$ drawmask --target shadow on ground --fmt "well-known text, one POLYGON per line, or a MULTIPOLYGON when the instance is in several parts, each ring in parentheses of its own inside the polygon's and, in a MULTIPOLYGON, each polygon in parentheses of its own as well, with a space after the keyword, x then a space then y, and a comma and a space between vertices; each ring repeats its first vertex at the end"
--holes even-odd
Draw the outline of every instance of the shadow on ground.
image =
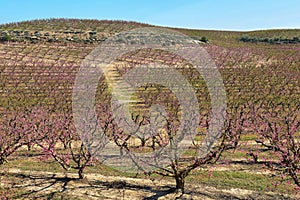
POLYGON ((30 174, 24 173, 10 173, 5 175, 14 179, 18 183, 11 186, 15 189, 19 189, 20 192, 13 194, 12 199, 90 199, 142 199, 146 200, 165 199, 223 199, 227 200, 232 199, 270 199, 274 200, 279 199, 292 199, 279 195, 272 195, 255 193, 241 197, 241 195, 233 195, 217 189, 213 190, 206 190, 202 187, 187 186, 186 193, 182 195, 176 193, 173 187, 166 185, 152 185, 148 182, 143 183, 141 179, 137 179, 141 182, 124 181, 119 179, 111 180, 87 179, 80 180, 73 177, 66 177, 61 174, 60 175, 54 174, 39 174, 34 172, 30 174))

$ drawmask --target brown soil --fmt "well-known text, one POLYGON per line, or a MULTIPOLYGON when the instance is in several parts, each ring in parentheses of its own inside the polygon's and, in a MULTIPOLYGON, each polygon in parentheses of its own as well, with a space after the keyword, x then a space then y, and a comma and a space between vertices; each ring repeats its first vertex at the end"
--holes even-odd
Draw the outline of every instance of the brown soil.
POLYGON ((297 197, 293 198, 278 194, 272 193, 261 193, 254 191, 234 188, 230 189, 219 189, 212 187, 200 185, 187 185, 186 194, 180 195, 173 191, 174 183, 167 180, 159 180, 153 181, 146 179, 131 178, 110 176, 105 176, 98 174, 86 174, 85 179, 81 180, 76 179, 77 174, 70 173, 66 174, 62 173, 43 172, 37 171, 22 171, 18 169, 10 168, 6 172, 4 177, 1 177, 1 187, 5 188, 9 187, 13 189, 16 188, 20 188, 22 192, 19 192, 15 194, 10 194, 12 199, 48 199, 55 194, 59 194, 67 198, 78 199, 126 199, 130 200, 139 199, 158 199, 162 200, 177 199, 273 199, 297 199, 297 197))

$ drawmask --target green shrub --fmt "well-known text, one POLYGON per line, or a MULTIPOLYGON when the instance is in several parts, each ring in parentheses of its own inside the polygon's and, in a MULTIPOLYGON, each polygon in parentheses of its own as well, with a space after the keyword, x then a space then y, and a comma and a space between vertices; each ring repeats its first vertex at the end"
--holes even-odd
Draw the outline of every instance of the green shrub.
POLYGON ((12 39, 13 38, 9 35, 5 35, 0 37, 0 41, 4 41, 3 42, 7 41, 11 41, 12 39))
POLYGON ((208 39, 207 38, 203 36, 204 37, 201 37, 200 41, 206 43, 208 42, 208 39))

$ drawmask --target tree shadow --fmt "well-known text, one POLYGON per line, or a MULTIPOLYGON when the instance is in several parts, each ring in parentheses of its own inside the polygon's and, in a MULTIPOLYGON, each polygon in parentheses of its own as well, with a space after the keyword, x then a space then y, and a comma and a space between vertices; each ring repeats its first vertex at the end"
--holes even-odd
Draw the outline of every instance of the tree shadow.
MULTIPOLYGON (((142 199, 147 200, 155 200, 167 195, 171 195, 173 199, 192 199, 193 196, 205 198, 218 199, 223 199, 227 200, 232 199, 241 199, 236 196, 226 193, 218 191, 213 191, 215 192, 193 190, 193 187, 187 186, 185 193, 185 195, 191 196, 187 198, 183 195, 178 195, 175 188, 170 186, 150 186, 145 184, 131 183, 121 180, 114 181, 92 180, 85 179, 80 181, 78 178, 74 178, 58 176, 54 174, 29 174, 13 173, 9 175, 17 178, 23 182, 19 184, 14 186, 14 188, 18 188, 22 190, 22 193, 17 193, 13 195, 13 199, 17 199, 30 198, 39 199, 44 198, 50 199, 55 198, 58 193, 62 198, 69 192, 76 192, 80 189, 83 189, 83 191, 92 191, 95 198, 103 199, 103 193, 109 189, 115 189, 119 191, 121 196, 121 191, 132 190, 138 194, 142 191, 150 194, 152 196, 142 197, 142 199), (69 188, 68 186, 71 181, 77 182, 82 184, 72 184, 69 188)), ((252 198, 250 195, 248 199, 277 199, 273 196, 269 196, 263 195, 261 196, 256 196, 256 198, 252 198)), ((289 199, 288 197, 283 199, 289 199)))
POLYGON ((142 191, 146 192, 155 193, 149 197, 144 197, 145 200, 157 199, 168 194, 175 192, 175 188, 168 186, 150 186, 139 184, 135 184, 129 183, 125 181, 117 181, 85 180, 86 184, 84 185, 79 185, 73 188, 69 188, 67 187, 70 181, 83 181, 76 178, 62 177, 58 177, 54 174, 48 175, 36 175, 30 174, 12 173, 9 175, 24 181, 24 183, 14 186, 14 188, 19 188, 26 192, 16 194, 12 197, 15 199, 19 199, 31 197, 38 198, 45 198, 49 199, 53 198, 58 193, 62 193, 68 190, 70 191, 72 190, 76 191, 76 189, 95 190, 100 190, 104 191, 108 189, 127 190, 133 190, 138 192, 142 191), (54 192, 53 188, 57 188, 54 192))
MULTIPOLYGON (((29 189, 29 190, 25 192, 20 194, 17 194, 13 197, 18 199, 24 197, 22 198, 29 196, 33 194, 37 194, 40 192, 45 191, 56 185, 61 185, 61 190, 58 192, 63 192, 67 190, 67 186, 70 181, 75 180, 76 180, 76 178, 62 177, 58 177, 54 174, 48 176, 42 175, 23 174, 17 173, 11 174, 11 175, 22 180, 29 180, 30 183, 20 184, 13 187, 23 189, 30 188, 34 187, 39 189, 33 189, 35 190, 29 189)), ((43 197, 44 195, 40 196, 37 197, 43 197)), ((52 193, 57 193, 58 191, 54 192, 52 193)))
POLYGON ((278 162, 276 161, 265 161, 261 160, 255 161, 257 162, 250 160, 252 161, 244 160, 232 160, 230 161, 220 161, 219 164, 228 164, 226 165, 233 164, 239 164, 245 166, 252 166, 254 164, 260 165, 264 165, 264 166, 268 164, 277 165, 278 165, 278 162))
POLYGON ((160 188, 162 189, 156 190, 152 190, 153 194, 154 192, 155 194, 149 197, 146 197, 142 200, 156 200, 160 197, 162 197, 169 194, 176 192, 176 189, 171 187, 166 187, 166 189, 160 188))

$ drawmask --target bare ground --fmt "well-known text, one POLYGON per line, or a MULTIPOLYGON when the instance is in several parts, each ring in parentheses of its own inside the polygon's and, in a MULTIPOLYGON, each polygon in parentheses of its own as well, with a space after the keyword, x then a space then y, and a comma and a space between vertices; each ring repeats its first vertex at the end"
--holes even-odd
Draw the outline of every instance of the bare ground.
POLYGON ((76 199, 129 199, 127 200, 142 199, 146 200, 155 199, 163 200, 172 199, 229 199, 270 199, 274 200, 279 199, 298 199, 300 196, 289 197, 286 195, 271 193, 261 193, 254 191, 234 188, 230 189, 219 189, 212 187, 200 185, 186 185, 186 194, 182 195, 176 194, 174 191, 174 184, 172 181, 164 180, 160 180, 152 181, 147 179, 129 178, 125 177, 107 176, 92 173, 86 174, 86 178, 82 180, 76 179, 77 174, 71 173, 66 174, 62 173, 58 173, 35 171, 23 171, 13 168, 11 168, 5 171, 6 175, 1 177, 1 187, 3 188, 10 187, 14 189, 19 188, 22 192, 14 194, 8 194, 14 199, 51 199, 58 194, 67 198, 76 199))

